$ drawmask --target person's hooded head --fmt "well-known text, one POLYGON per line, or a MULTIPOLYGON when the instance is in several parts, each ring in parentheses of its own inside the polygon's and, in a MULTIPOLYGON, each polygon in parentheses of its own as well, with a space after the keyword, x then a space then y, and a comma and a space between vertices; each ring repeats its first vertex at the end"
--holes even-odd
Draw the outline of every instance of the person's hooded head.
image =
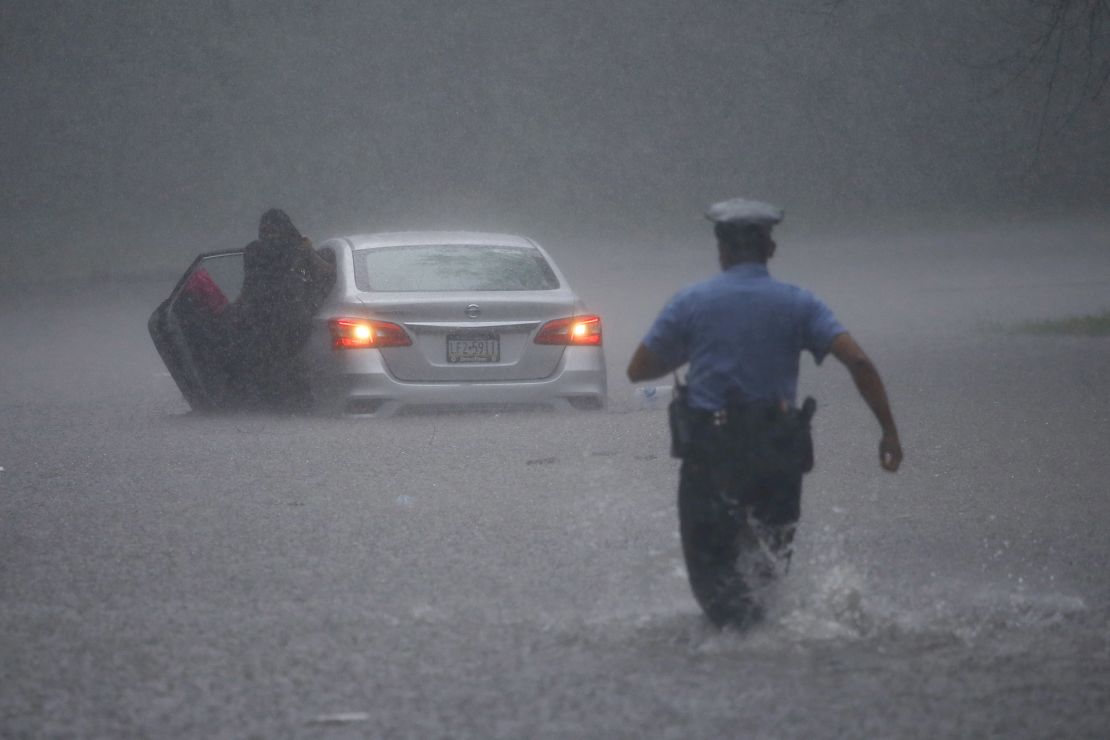
POLYGON ((287 241, 300 242, 303 237, 286 213, 279 209, 270 209, 262 215, 259 225, 258 238, 264 241, 287 241))

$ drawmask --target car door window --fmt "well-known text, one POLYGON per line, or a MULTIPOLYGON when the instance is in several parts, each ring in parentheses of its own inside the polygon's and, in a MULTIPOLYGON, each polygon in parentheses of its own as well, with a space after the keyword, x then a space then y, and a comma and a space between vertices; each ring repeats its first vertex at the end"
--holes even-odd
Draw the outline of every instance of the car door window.
POLYGON ((202 258, 194 271, 204 270, 212 281, 229 304, 234 302, 238 297, 242 289, 244 272, 243 263, 243 254, 239 252, 207 256, 202 258))

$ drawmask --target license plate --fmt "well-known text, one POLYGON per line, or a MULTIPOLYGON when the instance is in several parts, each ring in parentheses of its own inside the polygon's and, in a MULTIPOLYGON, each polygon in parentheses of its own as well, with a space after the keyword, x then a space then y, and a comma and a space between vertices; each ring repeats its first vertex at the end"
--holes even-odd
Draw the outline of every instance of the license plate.
POLYGON ((494 363, 500 361, 500 351, 499 336, 493 333, 471 334, 456 334, 447 336, 447 363, 494 363))

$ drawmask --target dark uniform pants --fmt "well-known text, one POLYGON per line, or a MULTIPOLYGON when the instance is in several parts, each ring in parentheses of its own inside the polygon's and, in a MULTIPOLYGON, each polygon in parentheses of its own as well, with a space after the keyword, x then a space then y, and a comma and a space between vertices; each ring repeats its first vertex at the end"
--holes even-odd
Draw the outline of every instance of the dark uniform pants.
POLYGON ((697 601, 715 625, 744 624, 760 617, 762 591, 788 566, 795 528, 800 515, 802 468, 798 466, 769 466, 753 463, 752 451, 739 444, 734 454, 725 459, 690 457, 682 462, 678 495, 678 506, 684 554, 691 587, 697 601))

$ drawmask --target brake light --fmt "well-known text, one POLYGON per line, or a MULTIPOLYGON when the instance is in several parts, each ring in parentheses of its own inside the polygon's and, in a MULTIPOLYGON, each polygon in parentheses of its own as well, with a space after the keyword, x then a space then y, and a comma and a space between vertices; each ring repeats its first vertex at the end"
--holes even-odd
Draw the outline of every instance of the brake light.
POLYGON ((602 344, 602 328, 600 316, 592 315, 586 315, 553 320, 543 325, 533 341, 538 344, 598 346, 602 344))
POLYGON ((329 320, 329 326, 333 339, 333 349, 379 348, 388 347, 410 346, 413 342, 401 326, 388 322, 355 318, 339 318, 329 320))

